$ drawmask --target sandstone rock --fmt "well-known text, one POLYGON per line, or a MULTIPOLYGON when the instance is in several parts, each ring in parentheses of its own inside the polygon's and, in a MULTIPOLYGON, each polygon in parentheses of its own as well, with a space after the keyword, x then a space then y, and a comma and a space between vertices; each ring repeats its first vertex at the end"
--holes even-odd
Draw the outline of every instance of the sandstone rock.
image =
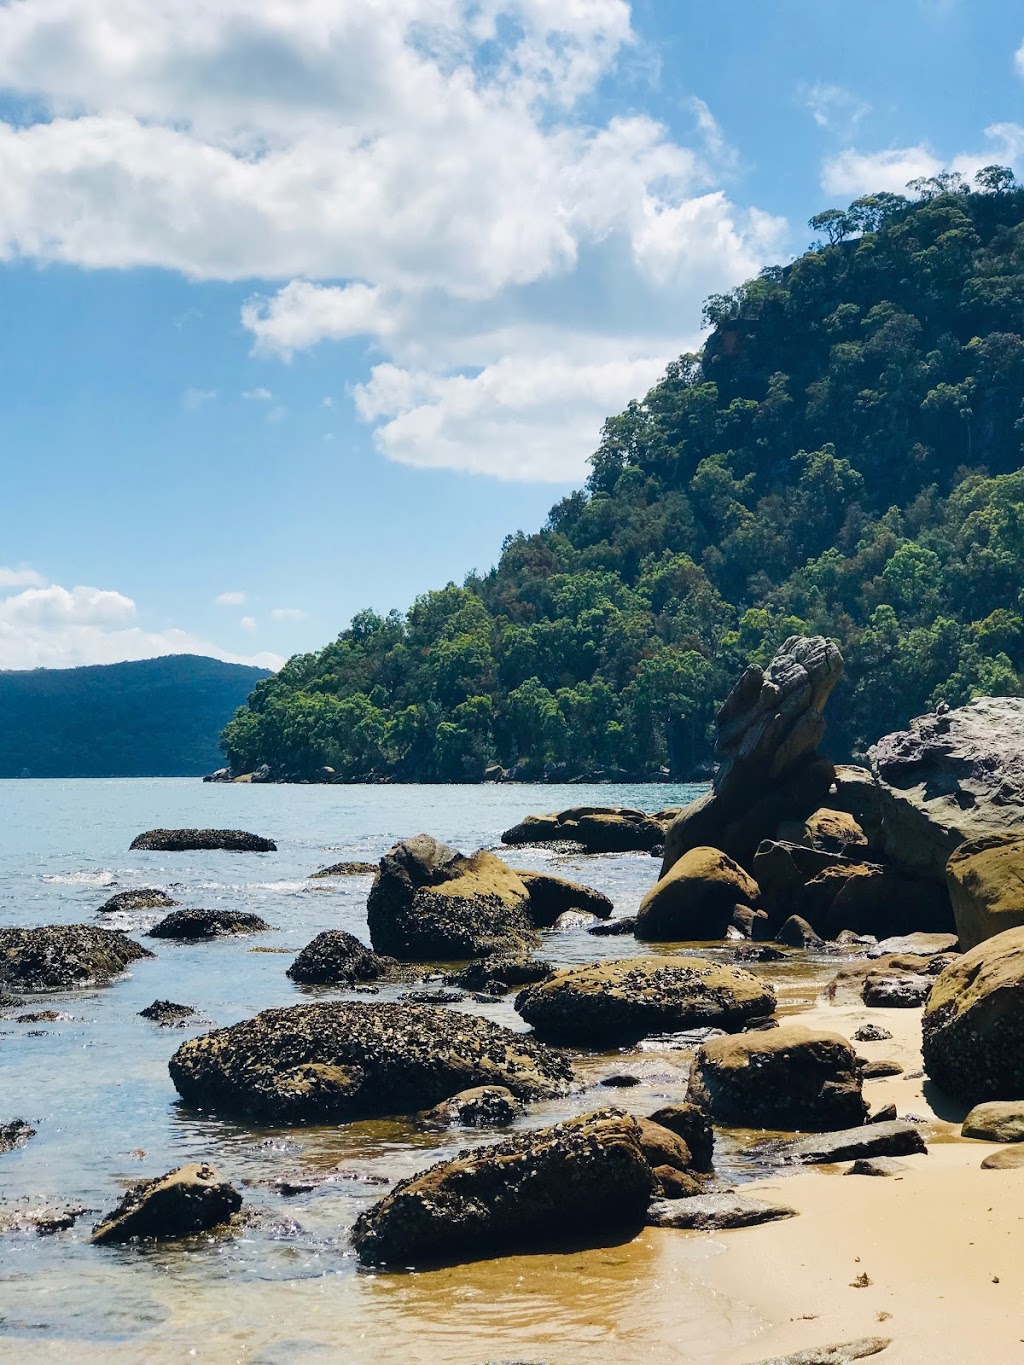
POLYGON ((154 829, 142 833, 133 840, 130 846, 130 850, 163 851, 203 851, 214 850, 264 852, 276 851, 276 844, 272 840, 239 830, 195 829, 154 829))
POLYGON ((981 1161, 981 1169, 992 1170, 1018 1169, 1024 1166, 1024 1147, 1016 1144, 991 1154, 981 1161))
POLYGON ((922 1017, 924 1065, 930 1077, 942 1088, 966 1104, 1024 1096, 1024 927, 1005 931, 956 958, 936 978, 922 1017))
POLYGON ((582 911, 606 921, 614 911, 612 901, 601 892, 569 880, 541 872, 513 869, 514 873, 525 884, 529 897, 529 909, 534 927, 540 929, 554 926, 559 917, 569 911, 582 911))
POLYGON ((690 1172, 667 1165, 653 1167, 656 1184, 655 1195, 661 1199, 684 1199, 702 1195, 704 1191, 703 1183, 690 1172))
POLYGON ((363 1263, 405 1266, 499 1255, 512 1250, 538 1250, 563 1244, 569 1236, 604 1237, 611 1231, 630 1236, 642 1225, 655 1180, 642 1152, 637 1121, 615 1110, 605 1109, 465 1153, 399 1183, 382 1201, 361 1215, 353 1228, 353 1243, 363 1263))
POLYGON ((928 957, 960 951, 956 934, 919 932, 884 939, 869 948, 867 953, 868 959, 884 957, 893 954, 911 954, 923 957, 928 957))
POLYGON ((292 980, 304 984, 340 984, 375 980, 395 974, 398 965, 395 959, 380 956, 369 949, 354 936, 344 931, 329 930, 321 933, 302 949, 287 970, 287 974, 292 980))
POLYGON ((48 990, 68 990, 95 984, 106 984, 124 971, 129 963, 153 955, 140 945, 120 932, 88 925, 49 925, 35 928, 0 928, 0 985, 11 988, 37 991, 48 990))
POLYGON ((26 1145, 29 1140, 36 1135, 36 1129, 23 1119, 15 1119, 5 1122, 0 1122, 0 1154, 6 1153, 26 1145))
POLYGON ((632 934, 635 932, 636 916, 624 916, 609 921, 605 921, 588 927, 587 932, 596 936, 616 936, 632 934))
POLYGON ((1004 930, 1024 925, 1024 833, 1018 832, 1010 834, 997 834, 967 841, 954 850, 946 866, 947 883, 960 944, 965 951, 1004 930))
POLYGON ((908 974, 881 973, 868 975, 864 980, 862 998, 865 1005, 876 1008, 920 1008, 925 1004, 934 979, 924 975, 908 974))
POLYGON ((710 1173, 712 1167, 714 1143, 714 1131, 708 1115, 695 1104, 681 1103, 662 1107, 649 1116, 651 1122, 674 1132, 685 1142, 690 1151, 693 1169, 710 1173))
POLYGON ((938 975, 950 961, 954 960, 953 955, 937 955, 927 957, 911 954, 891 954, 881 958, 849 963, 841 968, 825 988, 825 997, 834 1004, 848 1004, 863 1000, 865 984, 869 978, 876 984, 886 978, 926 976, 933 977, 938 975))
POLYGON ((149 936, 180 941, 197 941, 269 930, 270 926, 260 917, 247 912, 193 908, 173 911, 149 930, 149 936))
POLYGON ((139 1016, 157 1023, 162 1026, 173 1026, 190 1017, 195 1016, 196 1010, 191 1006, 180 1004, 167 1000, 155 1000, 152 1004, 139 1011, 139 1016))
POLYGON ((161 890, 153 888, 142 888, 120 892, 109 898, 97 911, 97 915, 110 915, 154 908, 171 908, 180 904, 161 890))
POLYGON ((506 994, 519 988, 548 980, 554 973, 554 968, 550 962, 524 955, 494 954, 469 964, 464 970, 448 979, 466 990, 506 994))
POLYGON ((501 838, 503 843, 510 846, 517 846, 527 844, 542 844, 551 842, 568 841, 572 840, 572 832, 563 830, 557 813, 530 815, 514 826, 503 832, 501 838))
POLYGON ((137 1184, 128 1191, 116 1208, 95 1226, 90 1240, 96 1244, 123 1242, 135 1239, 169 1239, 183 1237, 216 1227, 228 1222, 242 1205, 241 1195, 209 1164, 189 1164, 167 1173, 162 1177, 137 1184))
POLYGON ((693 1158, 687 1143, 675 1132, 649 1119, 637 1117, 635 1119, 639 1129, 639 1141, 645 1157, 652 1168, 667 1167, 682 1171, 690 1170, 693 1166, 693 1158))
POLYGON ((843 1175, 852 1176, 858 1175, 873 1177, 888 1178, 900 1175, 908 1169, 905 1163, 890 1157, 878 1157, 874 1158, 857 1158, 843 1175))
POLYGON ((343 878, 366 875, 374 875, 378 869, 378 864, 359 861, 343 861, 318 870, 308 875, 310 879, 343 878))
POLYGON ((776 942, 795 948, 805 949, 818 948, 824 946, 822 940, 807 921, 798 915, 792 915, 784 923, 776 936, 776 942))
POLYGON ((525 1105, 506 1086, 480 1086, 460 1092, 424 1113, 423 1118, 426 1122, 443 1126, 487 1127, 507 1125, 525 1111, 525 1105))
POLYGON ((635 932, 637 937, 649 941, 687 941, 724 938, 732 917, 737 902, 756 908, 760 897, 758 884, 731 858, 713 847, 697 847, 686 852, 645 896, 638 911, 635 932))
POLYGON ((572 1077, 571 1065, 557 1053, 533 1040, 485 1020, 445 1008, 361 1002, 321 1003, 266 1010, 250 1019, 184 1042, 169 1062, 171 1079, 186 1102, 214 1113, 245 1115, 259 1122, 330 1122, 421 1111, 468 1088, 492 1084, 506 1085, 519 1099, 532 1100, 564 1093, 572 1077))
POLYGON ((849 859, 842 855, 811 848, 796 842, 778 839, 765 839, 760 842, 753 857, 752 869, 766 906, 779 918, 793 912, 795 905, 803 906, 805 886, 827 869, 838 867, 844 869, 853 865, 849 859))
POLYGON ((944 714, 932 714, 913 720, 907 730, 886 736, 869 750, 868 759, 884 795, 883 837, 886 854, 892 861, 941 882, 949 856, 961 843, 994 834, 1017 833, 1024 820, 1024 750, 1020 739, 1024 726, 1024 699, 986 697, 944 714))
POLYGON ((857 1041, 866 1042, 886 1041, 891 1039, 893 1035, 888 1029, 874 1024, 867 1024, 858 1028, 852 1037, 857 1041))
POLYGON ((712 1193, 673 1202, 654 1201, 648 1211, 647 1224, 652 1227, 714 1231, 753 1226, 796 1216, 796 1210, 784 1204, 742 1197, 731 1193, 712 1193))
MULTIPOLYGON (((835 938, 841 930, 852 930, 860 935, 871 934, 881 938, 915 933, 944 934, 953 930, 954 922, 948 895, 943 888, 925 879, 912 878, 890 870, 863 864, 858 875, 847 877, 838 888, 820 927, 825 937, 835 938)), ((813 882, 807 891, 813 893, 813 882)))
POLYGON ((621 812, 584 815, 578 819, 574 836, 583 846, 586 853, 648 852, 665 841, 665 826, 641 812, 621 812))
POLYGON ((522 880, 494 855, 482 850, 467 857, 423 833, 395 845, 382 859, 366 905, 373 950, 406 961, 433 961, 476 957, 492 953, 521 951, 534 943, 529 894, 522 880))
POLYGON ((742 934, 743 937, 751 939, 763 939, 768 932, 769 920, 767 913, 760 909, 753 909, 747 905, 738 904, 734 907, 730 922, 730 928, 742 934))
POLYGON ((595 1047, 628 1045, 654 1033, 671 1033, 703 1024, 739 1029, 746 1020, 772 1013, 776 999, 770 985, 742 969, 697 958, 679 956, 634 958, 561 970, 548 981, 526 989, 516 999, 516 1009, 542 1039, 595 1047))
POLYGON ((828 1132, 790 1142, 777 1149, 776 1154, 784 1164, 830 1164, 862 1158, 907 1156, 927 1152, 927 1146, 918 1126, 907 1120, 893 1120, 887 1122, 871 1123, 841 1131, 828 1132))
POLYGON ((1015 1143, 1024 1141, 1024 1100, 1010 1101, 997 1101, 976 1105, 965 1118, 962 1127, 962 1137, 992 1142, 1015 1143))
POLYGON ((861 1074, 863 1080, 886 1078, 902 1074, 904 1070, 903 1066, 894 1060, 880 1059, 864 1060, 861 1066, 861 1074))
POLYGON ((755 1365, 849 1365, 853 1362, 879 1354, 887 1349, 893 1339, 881 1337, 868 1337, 841 1343, 806 1349, 756 1362, 755 1365))
POLYGON ((864 1122, 868 1110, 862 1095, 857 1058, 852 1046, 839 1035, 813 1031, 800 1024, 785 1024, 775 1030, 709 1040, 697 1050, 689 1082, 688 1100, 707 1109, 715 1120, 738 1125, 817 1131, 864 1122))
POLYGON ((844 855, 867 849, 869 841, 864 831, 854 817, 848 812, 822 807, 804 822, 798 842, 804 842, 813 849, 844 855))

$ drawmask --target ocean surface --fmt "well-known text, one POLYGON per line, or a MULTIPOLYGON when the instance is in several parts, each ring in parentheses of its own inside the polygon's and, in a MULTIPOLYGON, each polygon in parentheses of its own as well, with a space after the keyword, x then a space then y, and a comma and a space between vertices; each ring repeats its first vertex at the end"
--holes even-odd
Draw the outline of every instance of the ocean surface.
MULTIPOLYGON (((648 810, 686 802, 703 790, 694 786, 245 786, 168 779, 0 781, 0 924, 101 923, 126 929, 157 952, 107 988, 31 997, 0 1021, 0 1120, 27 1118, 39 1132, 25 1147, 0 1157, 0 1213, 21 1202, 84 1203, 91 1211, 72 1230, 47 1237, 19 1233, 0 1237, 0 1360, 293 1361, 326 1360, 383 1365, 464 1365, 514 1357, 560 1365, 621 1360, 625 1349, 651 1361, 709 1360, 744 1327, 735 1307, 714 1303, 700 1287, 697 1249, 692 1278, 664 1258, 658 1236, 571 1255, 508 1258, 419 1274, 375 1274, 358 1269, 347 1241, 352 1220, 394 1180, 496 1134, 426 1132, 410 1118, 317 1128, 260 1129, 200 1114, 180 1104, 166 1062, 184 1038, 242 1019, 264 1007, 350 996, 344 990, 299 988, 284 975, 293 955, 323 929, 343 928, 366 940, 365 903, 370 877, 310 882, 309 873, 341 859, 374 861, 399 838, 426 831, 464 850, 500 847, 500 831, 529 813, 586 803, 635 805, 648 810), (91 1225, 134 1182, 201 1159, 210 1161, 241 1189, 252 1220, 241 1231, 172 1245, 94 1249, 86 1242, 91 1225), (191 945, 142 938, 161 911, 97 920, 99 906, 118 890, 160 886, 184 906, 231 907, 257 913, 273 927, 264 934, 191 945), (133 836, 149 827, 240 827, 277 840, 276 854, 128 852, 133 836), (197 1007, 186 1028, 160 1028, 137 1013, 157 998, 197 1007), (273 1181, 331 1174, 314 1191, 284 1198, 273 1181), (18 1023, 16 1014, 46 1007, 72 1017, 43 1024, 18 1023)), ((682 1096, 690 1052, 669 1041, 651 1040, 625 1053, 579 1055, 580 1092, 533 1108, 520 1123, 533 1127, 612 1102, 641 1114, 682 1096), (642 1080, 633 1090, 600 1088, 600 1076, 629 1069, 642 1080)), ((658 874, 658 861, 642 854, 585 856, 526 849, 507 852, 513 865, 548 869, 606 891, 619 915, 631 914, 658 874)), ((558 965, 644 952, 631 936, 598 938, 578 929, 544 932, 538 954, 558 965)), ((523 1029, 509 1000, 460 1006, 523 1029)), ((777 985, 799 1003, 802 968, 777 967, 777 985)), ((719 1159, 742 1179, 745 1159, 739 1147, 719 1159)), ((375 998, 397 999, 410 987, 389 984, 375 998)))

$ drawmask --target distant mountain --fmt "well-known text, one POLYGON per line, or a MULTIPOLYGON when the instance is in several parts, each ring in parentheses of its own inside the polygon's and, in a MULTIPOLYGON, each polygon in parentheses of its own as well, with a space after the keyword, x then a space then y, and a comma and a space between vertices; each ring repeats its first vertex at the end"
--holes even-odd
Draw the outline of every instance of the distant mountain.
POLYGON ((177 655, 146 660, 66 669, 0 671, 0 777, 198 776, 223 764, 217 741, 221 730, 268 670, 192 655, 177 655))

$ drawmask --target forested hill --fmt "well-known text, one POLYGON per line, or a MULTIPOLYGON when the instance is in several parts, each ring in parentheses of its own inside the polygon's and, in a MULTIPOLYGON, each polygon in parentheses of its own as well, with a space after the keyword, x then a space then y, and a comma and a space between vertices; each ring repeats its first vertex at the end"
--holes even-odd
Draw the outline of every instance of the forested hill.
POLYGON ((409 780, 474 780, 494 761, 538 777, 620 772, 641 778, 668 764, 681 776, 708 758, 711 715, 742 665, 764 660, 790 632, 825 632, 840 641, 849 667, 830 709, 830 747, 835 757, 849 756, 943 698, 954 706, 975 695, 1020 693, 1024 660, 1021 593, 1024 571, 1024 194, 1008 171, 990 166, 972 191, 949 174, 911 186, 915 199, 880 193, 811 220, 827 239, 785 268, 773 268, 705 306, 712 329, 701 354, 683 355, 644 399, 607 421, 586 487, 554 506, 543 531, 509 536, 495 570, 420 596, 405 615, 361 612, 337 640, 260 683, 225 732, 224 749, 237 772, 267 762, 276 776, 301 776, 329 764, 344 778, 386 775, 409 780))
POLYGON ((267 671, 195 655, 178 655, 140 661, 65 669, 42 669, 0 672, 0 777, 197 776, 219 765, 218 735, 225 722, 267 671))

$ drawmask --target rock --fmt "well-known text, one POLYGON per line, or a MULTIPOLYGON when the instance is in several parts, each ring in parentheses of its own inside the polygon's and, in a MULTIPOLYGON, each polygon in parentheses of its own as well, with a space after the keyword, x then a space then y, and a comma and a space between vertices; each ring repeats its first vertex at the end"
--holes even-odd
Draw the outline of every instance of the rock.
POLYGON ((70 1229, 81 1216, 90 1211, 84 1205, 76 1204, 59 1206, 49 1205, 17 1206, 13 1208, 0 1202, 0 1235, 15 1232, 33 1232, 40 1236, 46 1236, 70 1229))
POLYGON ((888 973, 866 975, 863 986, 862 998, 865 1005, 877 1008, 921 1008, 926 1001, 933 982, 931 977, 913 974, 903 975, 888 973))
POLYGON ((708 1115, 697 1106, 689 1103, 679 1103, 662 1107, 649 1116, 651 1122, 670 1130, 683 1139, 690 1151, 693 1169, 709 1172, 712 1168, 714 1141, 714 1132, 708 1115))
POLYGON ((717 1231, 752 1226, 796 1216, 796 1210, 787 1205, 743 1197, 730 1193, 713 1193, 671 1202, 656 1201, 649 1206, 647 1222, 650 1227, 717 1231))
POLYGON ((734 951, 734 960, 738 962, 763 962, 784 961, 787 955, 779 949, 770 944, 764 943, 748 944, 740 944, 734 951))
POLYGON ((881 1026, 869 1023, 858 1028, 853 1035, 854 1040, 864 1042, 886 1041, 891 1039, 893 1035, 889 1030, 881 1026))
POLYGON ((933 977, 938 975, 949 962, 955 960, 952 956, 936 955, 930 958, 911 954, 893 954, 877 959, 872 959, 849 963, 840 969, 826 987, 824 996, 834 1004, 848 1004, 862 1001, 865 984, 869 978, 876 983, 888 977, 897 978, 924 976, 933 977))
POLYGON ((765 839, 758 844, 752 863, 753 875, 761 891, 764 902, 778 918, 789 913, 797 902, 801 903, 807 883, 830 867, 849 867, 851 861, 842 855, 820 851, 792 841, 765 839))
MULTIPOLYGON (((834 938, 840 930, 849 929, 859 934, 872 934, 881 938, 923 932, 929 935, 948 934, 954 927, 952 911, 946 890, 927 880, 917 879, 864 863, 857 874, 848 876, 841 881, 820 925, 823 936, 834 938)), ((813 895, 816 884, 826 879, 829 874, 824 873, 807 887, 807 895, 813 895)))
POLYGON ((610 899, 602 893, 572 881, 545 873, 512 869, 526 887, 529 897, 529 907, 534 927, 538 929, 552 927, 564 912, 581 911, 603 920, 608 919, 614 909, 610 899))
POLYGON ((641 812, 621 811, 614 813, 593 814, 581 816, 577 822, 574 837, 580 842, 587 853, 649 852, 665 840, 665 826, 641 812))
POLYGON ((883 838, 886 855, 894 862, 942 883, 948 858, 960 844, 990 835, 1018 833, 1024 819, 1024 752, 1020 739, 1024 726, 1024 699, 1015 697, 985 697, 943 714, 932 714, 913 720, 907 730, 886 736, 870 749, 867 759, 883 793, 883 838))
POLYGON ((892 1343, 892 1338, 868 1337, 847 1342, 806 1349, 756 1362, 755 1365, 848 1365, 852 1362, 880 1354, 892 1343))
POLYGON ((522 1100, 533 1100, 565 1093, 573 1074, 569 1062, 551 1049, 482 1018, 443 1008, 357 1001, 320 1003, 266 1010, 252 1018, 184 1042, 169 1062, 172 1081, 187 1103, 217 1113, 244 1115, 261 1122, 331 1122, 421 1111, 470 1087, 503 1084, 522 1100))
POLYGON ((689 941, 725 938, 737 902, 757 908, 760 895, 757 883, 731 858, 713 847, 699 847, 688 850, 644 897, 638 912, 635 931, 637 937, 649 941, 689 941))
POLYGON ((592 914, 580 911, 566 911, 558 916, 551 928, 559 932, 567 932, 583 928, 587 928, 594 923, 598 922, 592 914))
POLYGON ((991 1154, 981 1161, 981 1169, 992 1170, 1018 1169, 1024 1166, 1024 1147, 1015 1144, 991 1154))
POLYGON ((149 936, 179 941, 196 941, 269 930, 270 926, 260 917, 250 913, 235 911, 191 908, 171 912, 149 930, 149 936))
POLYGON ((450 982, 467 990, 506 994, 519 988, 548 980, 555 973, 552 963, 525 955, 494 954, 472 963, 462 971, 449 978, 450 982))
POLYGON ((397 844, 383 858, 366 902, 370 935, 374 951, 406 961, 429 961, 473 958, 497 952, 515 952, 529 948, 534 941, 529 894, 522 880, 494 855, 482 850, 467 857, 423 833, 397 844))
POLYGON ((445 1005, 457 1003, 465 999, 465 993, 459 990, 455 990, 442 987, 429 987, 406 992, 399 998, 406 1003, 416 1003, 438 1005, 445 1005))
POLYGON ((798 842, 803 842, 813 849, 844 855, 856 850, 866 850, 869 842, 865 833, 853 815, 845 811, 836 811, 823 806, 804 822, 798 842))
POLYGON ((605 921, 588 927, 587 932, 596 936, 615 936, 631 934, 635 933, 636 916, 624 916, 609 921, 605 921))
POLYGON ((140 945, 120 932, 88 925, 45 925, 37 928, 0 928, 0 983, 11 988, 36 991, 49 990, 69 990, 93 984, 106 984, 113 978, 123 973, 129 963, 153 955, 140 945))
POLYGON ((698 1049, 691 1072, 687 1099, 706 1109, 716 1121, 747 1126, 818 1131, 863 1122, 868 1110, 862 1095, 857 1056, 848 1042, 837 1034, 812 1031, 801 1024, 785 1024, 775 1030, 709 1040, 698 1049))
POLYGON ((698 1178, 689 1172, 667 1165, 653 1167, 653 1173, 657 1182, 656 1195, 662 1199, 674 1199, 689 1198, 703 1194, 704 1186, 698 1178))
POLYGON ((518 846, 526 844, 539 844, 572 840, 572 833, 562 829, 558 813, 551 813, 543 815, 529 815, 516 825, 503 832, 501 836, 502 843, 511 846, 518 846))
POLYGON ((655 1181, 640 1145, 637 1121, 615 1110, 605 1109, 532 1132, 519 1134, 496 1145, 472 1150, 401 1182, 381 1201, 359 1216, 353 1230, 353 1244, 362 1263, 405 1266, 499 1255, 510 1250, 539 1250, 561 1245, 572 1235, 604 1239, 612 1231, 630 1237, 642 1226, 655 1181))
POLYGON ((459 1093, 424 1113, 423 1117, 426 1122, 443 1126, 489 1127, 507 1125, 525 1111, 525 1105, 505 1086, 479 1086, 459 1093))
POLYGON ((319 934, 301 950, 287 970, 287 976, 300 984, 339 984, 370 981, 393 975, 398 965, 395 959, 380 956, 373 952, 352 935, 342 930, 328 930, 319 934))
POLYGON ((822 940, 807 921, 798 915, 791 915, 782 926, 776 936, 776 941, 790 947, 803 949, 820 948, 824 946, 822 940))
POLYGON ((0 1122, 0 1154, 6 1153, 26 1145, 29 1140, 36 1135, 36 1129, 23 1119, 15 1119, 5 1122, 0 1122))
POLYGON ((991 1142, 1014 1143, 1024 1141, 1024 1100, 1010 1101, 996 1101, 976 1105, 965 1117, 962 1128, 962 1136, 991 1142))
POLYGON ((882 940, 869 948, 867 954, 869 959, 883 957, 890 954, 911 954, 923 957, 927 957, 959 951, 958 940, 956 934, 940 933, 912 933, 882 940))
POLYGON ((764 910, 752 908, 738 903, 734 907, 730 922, 730 927, 736 930, 748 939, 765 937, 768 930, 769 919, 767 914, 764 910))
POLYGON ((378 869, 378 865, 374 863, 355 861, 347 861, 334 864, 309 874, 309 879, 340 878, 368 875, 374 875, 378 869))
POLYGON ((890 1077, 902 1074, 904 1069, 900 1063, 890 1060, 879 1059, 862 1061, 861 1074, 864 1080, 890 1077))
POLYGON ((15 1022, 20 1024, 60 1022, 68 1022, 73 1020, 74 1016, 66 1011, 50 1010, 24 1012, 15 1016, 15 1022))
POLYGON ((965 951, 1005 930, 1024 925, 1024 834, 1019 832, 991 835, 962 843, 951 855, 946 866, 947 883, 960 944, 965 951))
POLYGON ((140 1239, 173 1239, 211 1229, 228 1222, 242 1205, 241 1195, 211 1166, 205 1163, 185 1165, 158 1178, 140 1183, 129 1189, 116 1208, 95 1226, 90 1240, 96 1245, 140 1239))
POLYGON ((789 1142, 776 1149, 775 1154, 785 1164, 832 1164, 862 1158, 890 1156, 894 1157, 925 1153, 927 1148, 919 1127, 908 1119, 876 1123, 871 1123, 841 1131, 827 1132, 789 1142))
POLYGON ((173 1026, 185 1019, 196 1015, 196 1010, 191 1006, 180 1004, 167 1000, 155 1000, 152 1004, 139 1011, 139 1016, 155 1022, 163 1026, 173 1026))
POLYGON ((886 1178, 900 1175, 908 1169, 904 1162, 889 1157, 879 1157, 875 1158, 857 1158, 843 1174, 849 1176, 855 1175, 886 1178))
POLYGON ((161 890, 152 887, 120 892, 109 898, 97 911, 98 915, 110 915, 156 908, 171 908, 180 904, 161 890))
POLYGON ((776 998, 770 985, 742 969, 697 958, 681 957, 647 957, 608 961, 559 971, 550 980, 523 990, 516 999, 516 1010, 542 1039, 594 1047, 628 1045, 655 1033, 669 1033, 704 1024, 738 1029, 747 1020, 772 1012, 776 998))
POLYGON ((597 1084, 610 1088, 632 1088, 638 1086, 641 1082, 641 1077, 628 1073, 615 1073, 604 1077, 597 1084))
POLYGON ((278 847, 274 841, 240 830, 188 829, 154 829, 142 833, 133 840, 130 846, 130 850, 163 851, 194 851, 223 850, 237 852, 273 852, 278 847))
POLYGON ((867 1124, 875 1125, 889 1123, 897 1120, 898 1114, 895 1104, 890 1103, 877 1110, 872 1112, 866 1120, 867 1124))
POLYGON ((687 1143, 676 1132, 648 1119, 637 1117, 635 1120, 640 1132, 639 1141, 645 1157, 652 1168, 667 1167, 681 1171, 687 1171, 693 1167, 693 1159, 687 1143))

